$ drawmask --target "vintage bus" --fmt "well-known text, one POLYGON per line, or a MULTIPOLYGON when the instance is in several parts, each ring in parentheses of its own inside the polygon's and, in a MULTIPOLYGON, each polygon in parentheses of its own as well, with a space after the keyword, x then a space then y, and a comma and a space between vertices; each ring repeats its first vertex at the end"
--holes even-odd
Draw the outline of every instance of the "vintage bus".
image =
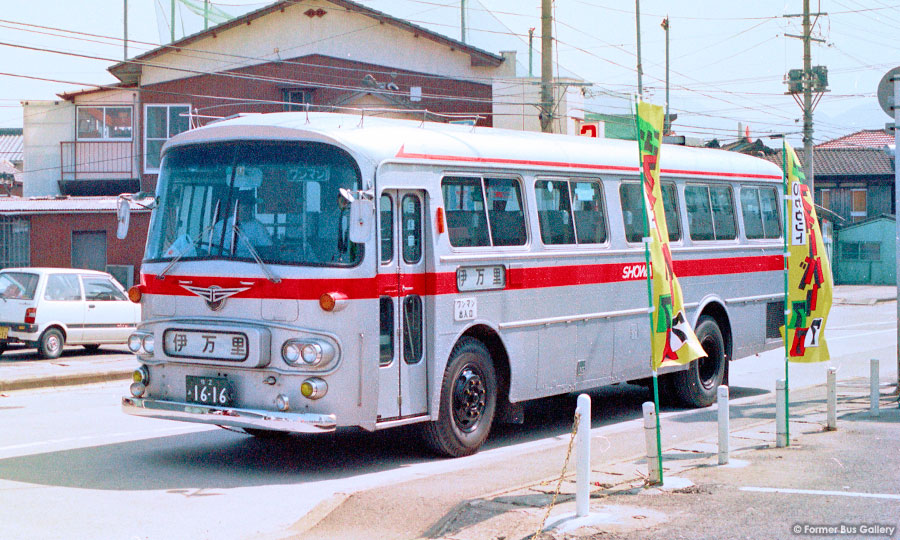
MULTIPOLYGON (((142 307, 142 322, 128 344, 141 363, 122 409, 129 414, 238 428, 257 437, 282 432, 321 433, 347 427, 377 430, 421 422, 426 442, 439 453, 457 457, 478 451, 496 421, 520 421, 526 400, 650 377, 648 300, 636 144, 629 142, 329 113, 277 113, 231 118, 176 136, 165 144, 140 284, 128 292, 142 307)), ((709 357, 661 375, 663 389, 690 406, 709 406, 728 372, 728 361, 779 345, 778 321, 783 319, 781 170, 762 159, 725 151, 665 145, 661 152, 663 195, 672 249, 689 317, 709 357)))

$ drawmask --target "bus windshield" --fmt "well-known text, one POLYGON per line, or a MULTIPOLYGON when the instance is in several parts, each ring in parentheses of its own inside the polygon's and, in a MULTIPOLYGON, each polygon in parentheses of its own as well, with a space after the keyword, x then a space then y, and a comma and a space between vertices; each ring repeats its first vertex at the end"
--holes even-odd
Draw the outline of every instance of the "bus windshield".
POLYGON ((162 162, 157 191, 159 201, 151 222, 145 257, 147 261, 206 259, 261 260, 271 264, 326 266, 349 266, 358 264, 363 247, 348 241, 349 209, 339 189, 360 190, 360 174, 357 166, 347 153, 335 147, 319 143, 281 142, 261 142, 235 142, 177 147, 167 152, 162 162))

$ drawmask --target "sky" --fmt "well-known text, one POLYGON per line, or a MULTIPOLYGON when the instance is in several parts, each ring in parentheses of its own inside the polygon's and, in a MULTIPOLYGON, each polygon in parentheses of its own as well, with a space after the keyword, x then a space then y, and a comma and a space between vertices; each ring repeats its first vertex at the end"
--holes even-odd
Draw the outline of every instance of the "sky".
MULTIPOLYGON (((693 0, 640 0, 641 58, 644 99, 661 105, 665 103, 666 69, 666 35, 660 23, 669 16, 669 107, 678 117, 673 127, 678 134, 729 143, 738 138, 739 126, 772 147, 781 144, 772 136, 785 135, 794 145, 801 145, 802 111, 793 96, 786 95, 785 74, 804 65, 802 41, 787 35, 802 35, 802 14, 802 0, 759 0, 752 2, 693 0)), ((57 99, 57 94, 116 81, 106 69, 123 58, 123 10, 128 5, 128 56, 135 56, 167 40, 169 0, 33 0, 13 2, 5 0, 0 19, 0 127, 22 127, 22 100, 57 99)), ((811 12, 817 13, 813 33, 812 64, 828 67, 829 91, 822 95, 814 114, 814 138, 817 144, 862 129, 881 129, 890 119, 877 104, 876 88, 884 73, 900 64, 896 27, 900 26, 900 0, 811 0, 811 12)), ((618 0, 554 0, 554 59, 558 75, 581 78, 589 84, 585 108, 592 112, 625 114, 638 90, 635 2, 618 0)), ((492 53, 516 49, 520 77, 528 74, 528 31, 534 27, 533 72, 540 75, 540 0, 466 0, 467 42, 492 53)), ((355 0, 360 3, 459 40, 460 36, 460 0, 355 0)), ((213 1, 217 9, 236 16, 267 4, 247 0, 213 1)), ((203 20, 182 7, 176 25, 177 36, 202 30, 203 20)))

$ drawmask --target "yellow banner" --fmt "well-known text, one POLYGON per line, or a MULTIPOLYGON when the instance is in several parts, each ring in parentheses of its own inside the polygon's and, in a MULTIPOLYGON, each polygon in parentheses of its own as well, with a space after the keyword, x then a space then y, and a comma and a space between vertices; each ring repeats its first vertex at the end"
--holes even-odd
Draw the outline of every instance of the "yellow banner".
POLYGON ((668 242, 668 233, 659 180, 661 135, 664 113, 662 107, 638 101, 637 108, 638 138, 640 154, 644 204, 649 228, 649 251, 651 283, 651 293, 653 309, 651 330, 652 346, 651 368, 655 371, 662 366, 687 363, 706 356, 684 312, 682 291, 673 270, 672 258, 668 242))
MULTIPOLYGON (((785 341, 788 360, 794 362, 819 362, 829 360, 829 355, 824 333, 826 321, 832 302, 832 275, 814 205, 808 187, 803 182, 805 178, 793 148, 785 140, 783 158, 786 192, 790 210, 786 217, 788 221, 787 248, 788 257, 787 270, 787 335, 785 341)), ((785 327, 781 326, 781 334, 785 338, 785 327)))

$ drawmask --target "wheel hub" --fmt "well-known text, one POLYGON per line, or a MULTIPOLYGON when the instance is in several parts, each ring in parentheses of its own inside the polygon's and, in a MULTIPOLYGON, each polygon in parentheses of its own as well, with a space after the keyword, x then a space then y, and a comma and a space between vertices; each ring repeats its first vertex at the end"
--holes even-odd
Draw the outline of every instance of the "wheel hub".
POLYGON ((453 408, 455 424, 463 431, 470 432, 476 428, 482 416, 486 406, 486 393, 483 378, 477 371, 470 366, 466 366, 457 378, 453 393, 453 408))

